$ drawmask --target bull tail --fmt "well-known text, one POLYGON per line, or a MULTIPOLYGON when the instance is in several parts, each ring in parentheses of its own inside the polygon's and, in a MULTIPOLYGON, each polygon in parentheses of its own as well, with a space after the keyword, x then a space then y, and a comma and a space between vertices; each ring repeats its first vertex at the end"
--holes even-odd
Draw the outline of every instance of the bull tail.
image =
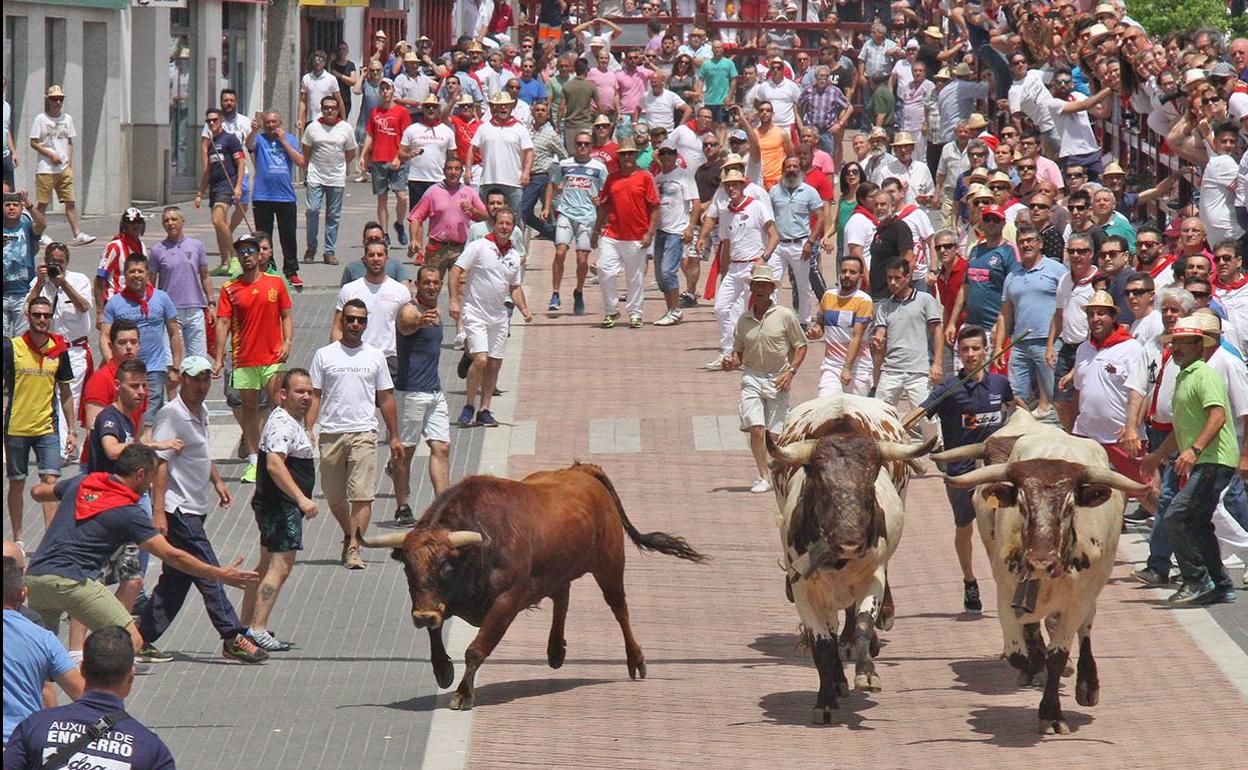
POLYGON ((574 467, 591 475, 605 487, 619 512, 622 525, 630 540, 642 550, 658 552, 697 563, 704 563, 708 558, 692 547, 684 538, 662 532, 640 533, 628 518, 614 485, 604 471, 599 466, 577 462, 574 467))

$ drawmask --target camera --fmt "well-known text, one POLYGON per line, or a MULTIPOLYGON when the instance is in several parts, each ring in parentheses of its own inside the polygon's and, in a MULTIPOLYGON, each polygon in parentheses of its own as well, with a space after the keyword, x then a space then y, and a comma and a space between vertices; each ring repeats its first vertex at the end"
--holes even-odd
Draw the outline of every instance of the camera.
POLYGON ((46 271, 48 278, 55 280, 60 277, 62 271, 60 265, 52 261, 47 261, 45 264, 46 271))

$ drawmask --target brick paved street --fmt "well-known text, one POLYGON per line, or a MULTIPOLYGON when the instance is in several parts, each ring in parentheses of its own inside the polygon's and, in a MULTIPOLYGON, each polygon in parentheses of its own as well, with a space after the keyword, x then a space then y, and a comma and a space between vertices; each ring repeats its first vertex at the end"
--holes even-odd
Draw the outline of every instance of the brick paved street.
MULTIPOLYGON (((836 726, 809 725, 818 677, 808 656, 796 648, 796 614, 784 598, 773 496, 748 494, 753 465, 736 429, 737 376, 701 368, 715 353, 716 327, 708 306, 686 312, 686 322, 674 328, 596 329, 601 293, 589 287, 587 317, 544 313, 511 340, 497 413, 510 425, 494 431, 453 429, 452 480, 483 467, 515 477, 582 459, 605 467, 638 529, 678 532, 713 559, 703 566, 629 549, 626 576, 633 626, 650 668, 646 681, 628 680, 620 631, 591 578, 573 584, 566 665, 554 672, 544 662, 550 604, 521 616, 481 671, 475 712, 452 715, 432 681, 423 634, 412 630, 401 569, 374 551, 363 573, 337 567, 338 531, 327 510, 309 526, 304 550, 272 623, 299 648, 255 669, 225 662, 197 598, 191 598, 161 645, 178 656, 139 679, 127 707, 169 742, 181 767, 194 769, 459 767, 494 768, 845 767, 872 759, 886 767, 1101 767, 1105 768, 1224 767, 1243 756, 1242 724, 1248 709, 1248 597, 1213 612, 1164 608, 1162 592, 1136 588, 1124 553, 1101 600, 1093 638, 1102 681, 1101 705, 1089 710, 1074 703, 1073 686, 1062 687, 1071 736, 1042 738, 1035 733, 1039 690, 1016 690, 1014 671, 998 658, 1000 631, 992 612, 974 620, 962 615, 951 518, 938 477, 919 478, 909 489, 906 532, 890 572, 899 614, 878 661, 884 691, 845 697, 836 726)), ((306 363, 326 336, 339 271, 315 265, 302 274, 310 287, 297 299, 294 362, 306 363)), ((235 503, 209 517, 209 531, 223 559, 256 555, 249 490, 234 483, 235 503)), ((546 308, 550 244, 538 241, 529 260, 527 295, 533 309, 546 308)), ((351 186, 342 233, 344 259, 373 208, 362 186, 351 186)), ((232 459, 237 430, 226 412, 214 415, 224 474, 236 480, 243 467, 232 459)), ((442 370, 453 415, 462 403, 462 385, 452 372, 459 354, 447 350, 442 370)), ((816 346, 797 380, 794 403, 812 396, 820 349, 816 346)), ((986 607, 996 606, 987 564, 977 543, 976 560, 986 607)), ((385 478, 373 521, 391 520, 394 506, 385 478)), ((458 654, 473 631, 457 621, 451 629, 451 654, 458 654)), ((90 270, 98 249, 75 249, 72 267, 90 270)), ((40 516, 28 505, 26 543, 39 542, 40 516)), ((204 212, 191 213, 195 235, 209 240, 204 212)), ((650 292, 646 320, 658 318, 662 301, 650 292)), ((427 481, 417 492, 414 509, 430 501, 427 481)), ((412 479, 425 481, 420 459, 412 479)))

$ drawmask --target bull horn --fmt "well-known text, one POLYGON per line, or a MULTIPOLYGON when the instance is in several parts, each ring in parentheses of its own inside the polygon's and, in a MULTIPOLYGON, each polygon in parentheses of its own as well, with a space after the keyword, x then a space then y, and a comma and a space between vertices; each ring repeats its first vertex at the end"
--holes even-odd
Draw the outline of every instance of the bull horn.
POLYGON ((922 443, 917 444, 883 441, 875 442, 882 462, 911 460, 928 453, 938 440, 938 435, 934 435, 922 443))
POLYGON ((361 545, 370 548, 387 548, 392 549, 400 547, 403 543, 408 533, 405 531, 386 533, 381 535, 377 538, 372 540, 364 538, 362 534, 357 529, 357 537, 361 545))
POLYGON ((447 536, 450 544, 453 548, 457 548, 481 544, 485 537, 479 532, 465 530, 451 531, 447 536))
POLYGON ((1008 467, 1004 464, 997 464, 979 468, 965 474, 954 476, 946 475, 945 482, 948 486, 958 489, 969 489, 982 484, 1006 481, 1008 467))
POLYGON ((771 434, 767 432, 766 437, 767 451, 771 458, 785 465, 804 465, 809 463, 817 445, 817 440, 811 439, 799 441, 782 446, 776 444, 771 434))
POLYGON ((1144 494, 1149 487, 1125 475, 1109 469, 1097 467, 1090 467, 1085 470, 1084 483, 1101 484, 1129 494, 1144 494))
POLYGON ((930 457, 933 461, 946 463, 960 461, 977 460, 983 458, 986 452, 986 445, 983 441, 953 448, 937 453, 933 453, 930 457))

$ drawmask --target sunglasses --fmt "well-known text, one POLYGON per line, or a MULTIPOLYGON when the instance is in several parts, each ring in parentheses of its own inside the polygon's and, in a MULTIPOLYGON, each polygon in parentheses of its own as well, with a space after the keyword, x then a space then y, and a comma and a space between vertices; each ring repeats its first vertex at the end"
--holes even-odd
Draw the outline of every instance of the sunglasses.
POLYGON ((1029 207, 1034 210, 1050 210, 1052 206, 1045 204, 1033 204, 1029 207))
POLYGON ((574 146, 592 146, 592 142, 582 141, 576 141, 574 146))
POLYGON ((934 248, 940 251, 955 249, 957 248, 957 243, 947 243, 945 244, 936 244, 934 248))
POLYGON ((1034 171, 1038 168, 1035 164, 1023 164, 1019 163, 1021 164, 1016 164, 1016 168, 1020 171, 1034 171))
POLYGON ((352 324, 367 325, 367 317, 357 316, 347 316, 343 315, 342 320, 343 326, 352 324))
POLYGON ((718 142, 704 142, 702 146, 705 148, 710 147, 716 147, 721 144, 718 142))
POLYGON ((1067 177, 1072 179, 1077 178, 1086 178, 1086 172, 1068 172, 1067 177))
POLYGON ((1085 255, 1089 255, 1093 253, 1093 250, 1090 248, 1069 248, 1069 246, 1066 250, 1068 254, 1085 255))
POLYGON ((243 248, 237 249, 238 255, 254 255, 259 253, 259 249, 256 247, 245 247, 243 248))
POLYGON ((1211 296, 1211 291, 1197 291, 1189 289, 1189 292, 1196 298, 1207 298, 1211 296))
POLYGON ((1082 211, 1087 210, 1088 206, 1086 205, 1068 205, 1068 210, 1072 212, 1082 211))
POLYGON ((31 318, 36 319, 48 319, 52 318, 52 314, 49 312, 38 312, 28 311, 31 318))
POLYGON ((1136 288, 1134 289, 1126 289, 1125 292, 1128 296, 1137 297, 1143 296, 1154 293, 1154 290, 1143 288, 1136 288))
POLYGON ((207 118, 205 123, 211 124, 220 123, 222 119, 218 118, 207 118))
POLYGON ((1158 241, 1154 241, 1148 240, 1149 241, 1140 240, 1136 242, 1139 248, 1143 248, 1160 247, 1162 242, 1158 241))
POLYGON ((1101 256, 1108 257, 1112 257, 1120 254, 1124 252, 1120 249, 1105 249, 1100 252, 1101 256))
POLYGON ((1231 262, 1235 257, 1231 254, 1215 254, 1214 259, 1215 262, 1220 263, 1226 262, 1227 263, 1231 262))

